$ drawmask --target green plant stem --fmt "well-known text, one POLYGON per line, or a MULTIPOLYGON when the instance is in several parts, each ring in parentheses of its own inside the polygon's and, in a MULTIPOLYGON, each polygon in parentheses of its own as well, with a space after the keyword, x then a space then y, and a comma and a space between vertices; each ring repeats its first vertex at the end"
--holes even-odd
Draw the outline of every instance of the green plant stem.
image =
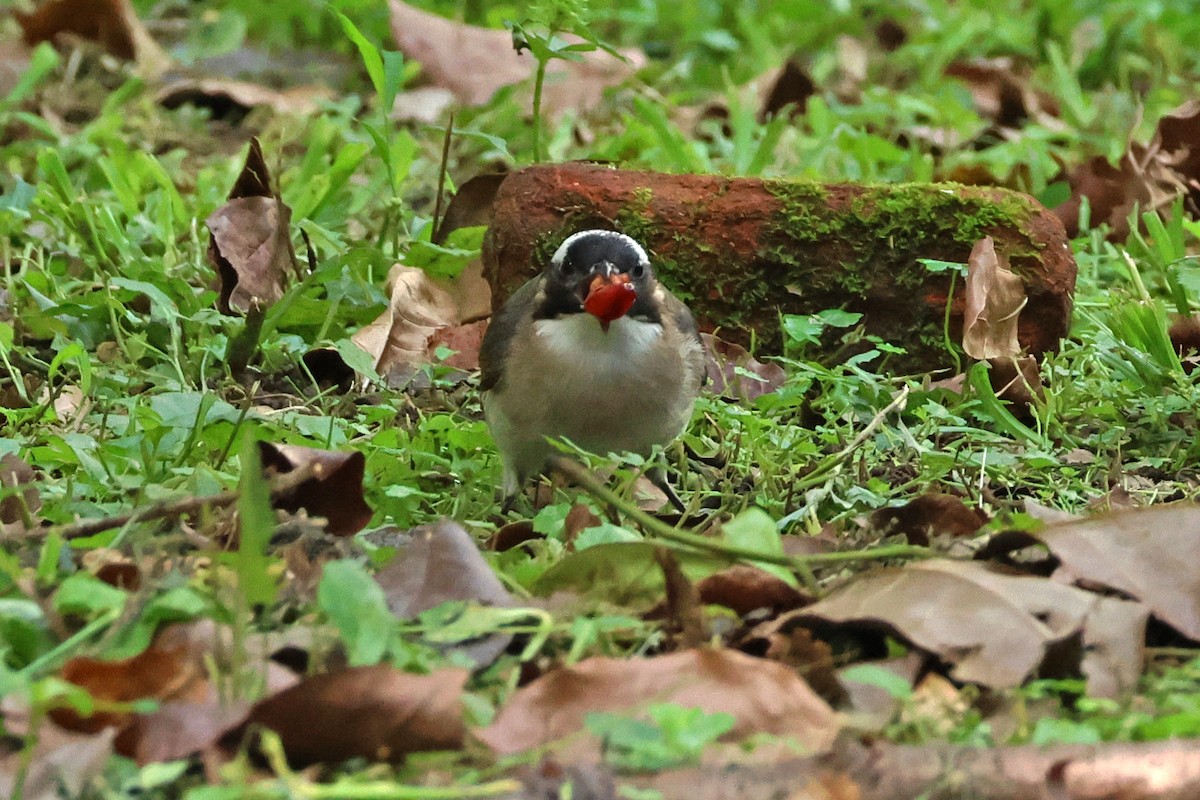
POLYGON ((48 670, 77 646, 109 626, 120 615, 116 609, 105 612, 50 650, 32 661, 20 670, 21 675, 32 678, 44 670, 48 670))
POLYGON ((543 89, 547 65, 546 60, 539 60, 536 72, 533 101, 533 142, 534 162, 539 163, 544 160, 541 146, 541 108, 543 89))
POLYGON ((891 412, 903 407, 911 390, 906 385, 889 404, 877 413, 867 425, 842 449, 826 457, 795 483, 794 491, 802 491, 824 483, 828 475, 839 465, 859 448, 863 442, 873 434, 891 412))
POLYGON ((928 558, 934 554, 927 548, 910 545, 892 545, 887 547, 818 554, 797 557, 747 548, 677 529, 643 511, 608 489, 595 475, 578 463, 562 456, 555 455, 549 459, 551 468, 583 487, 591 495, 602 502, 612 505, 653 535, 665 541, 732 558, 774 564, 791 568, 799 574, 807 589, 819 594, 812 568, 814 565, 906 557, 928 558))

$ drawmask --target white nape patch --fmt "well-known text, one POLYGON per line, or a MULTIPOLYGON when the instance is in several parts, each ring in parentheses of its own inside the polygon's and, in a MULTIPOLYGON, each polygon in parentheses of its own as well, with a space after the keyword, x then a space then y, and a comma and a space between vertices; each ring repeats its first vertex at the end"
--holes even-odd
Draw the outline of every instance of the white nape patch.
POLYGON ((618 318, 611 323, 607 332, 603 331, 598 320, 590 314, 578 313, 555 319, 538 320, 534 324, 534 331, 539 340, 556 359, 561 359, 568 370, 580 364, 587 364, 589 369, 596 372, 621 372, 638 370, 641 366, 641 358, 661 339, 663 331, 660 324, 641 321, 625 317, 618 318))
POLYGON ((593 229, 578 232, 566 238, 555 252, 551 260, 555 264, 561 264, 565 258, 569 247, 576 241, 581 238, 592 236, 600 238, 610 238, 623 240, 631 246, 638 255, 640 261, 645 264, 649 264, 649 259, 645 250, 637 241, 626 235, 615 231, 600 229, 593 229))

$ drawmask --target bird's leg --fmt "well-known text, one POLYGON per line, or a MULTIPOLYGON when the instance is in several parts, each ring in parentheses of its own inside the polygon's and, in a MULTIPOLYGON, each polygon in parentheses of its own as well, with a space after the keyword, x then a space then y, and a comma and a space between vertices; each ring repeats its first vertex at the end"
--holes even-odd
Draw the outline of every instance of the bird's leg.
POLYGON ((685 505, 669 481, 669 477, 665 466, 661 463, 649 466, 645 473, 647 480, 664 494, 671 505, 681 514, 685 514, 687 510, 685 505))

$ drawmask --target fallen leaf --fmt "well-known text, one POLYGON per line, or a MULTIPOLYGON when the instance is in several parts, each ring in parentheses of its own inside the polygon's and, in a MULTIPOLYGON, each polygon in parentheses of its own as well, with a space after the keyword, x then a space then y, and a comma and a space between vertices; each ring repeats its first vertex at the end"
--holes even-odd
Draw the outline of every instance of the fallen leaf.
POLYGON ((740 739, 758 733, 792 738, 812 752, 822 752, 831 745, 841 725, 836 714, 794 672, 779 664, 754 658, 733 650, 693 649, 658 657, 621 659, 593 657, 568 667, 559 667, 517 690, 500 710, 493 724, 477 732, 477 736, 498 755, 506 756, 555 742, 580 731, 589 712, 636 712, 653 703, 673 703, 710 713, 728 713, 737 720, 727 739, 740 739))
POLYGON ((352 336, 352 341, 372 358, 376 371, 392 387, 404 386, 411 377, 413 366, 427 363, 428 342, 437 330, 457 324, 459 317, 457 303, 444 282, 438 281, 419 268, 396 264, 391 268, 388 278, 389 306, 384 313, 352 336))
POLYGON ((781 66, 767 84, 768 88, 761 102, 759 113, 759 120, 764 121, 776 115, 786 107, 791 106, 793 114, 802 114, 805 109, 808 99, 816 93, 816 85, 802 65, 796 59, 790 59, 781 66))
POLYGON ((1053 130, 1060 130, 1064 127, 1057 118, 1060 112, 1057 102, 1048 93, 1036 91, 1030 85, 1031 69, 1019 65, 1010 57, 980 58, 955 61, 946 67, 944 74, 965 84, 971 94, 976 109, 980 115, 992 120, 999 126, 1012 128, 1019 127, 1032 117, 1040 124, 1053 130))
POLYGON ((230 748, 238 746, 249 726, 261 726, 278 733, 289 762, 297 768, 316 763, 335 763, 358 757, 376 761, 399 762, 409 753, 434 750, 456 750, 462 747, 465 731, 462 702, 463 687, 470 673, 464 669, 442 669, 427 675, 408 674, 388 665, 374 665, 311 677, 254 705, 244 723, 226 734, 221 743, 230 748))
POLYGON ((376 579, 384 591, 390 609, 396 616, 407 619, 448 601, 472 601, 494 606, 513 606, 511 596, 482 556, 473 538, 458 524, 447 520, 413 529, 411 542, 394 557, 390 563, 376 574, 376 579))
POLYGON ((443 244, 451 232, 460 228, 491 225, 492 209, 495 196, 508 173, 485 173, 474 176, 460 185, 447 206, 444 214, 432 238, 433 244, 443 244))
POLYGON ((1019 356, 1021 349, 1018 339, 1018 315, 1028 301, 1022 279, 1010 270, 1006 259, 997 253, 992 237, 985 237, 976 243, 969 257, 965 291, 966 303, 964 312, 963 349, 970 357, 980 360, 1019 356))
POLYGON ((252 138, 244 167, 229 196, 229 200, 207 218, 206 224, 210 232, 209 259, 222 280, 218 305, 223 313, 247 313, 254 304, 269 306, 282 297, 286 277, 299 271, 289 232, 291 212, 271 187, 270 175, 258 139, 252 138))
MULTIPOLYGON (((408 58, 420 62, 424 73, 434 86, 449 89, 464 105, 482 105, 500 88, 525 81, 535 76, 536 62, 529 53, 519 54, 513 49, 511 34, 506 30, 488 29, 459 23, 419 9, 398 0, 389 0, 391 30, 398 49, 408 58)), ((623 50, 624 61, 601 50, 583 53, 579 61, 553 60, 547 67, 542 102, 542 112, 553 119, 570 110, 588 111, 599 103, 606 89, 624 82, 645 63, 645 57, 637 50, 623 50)), ((566 34, 563 38, 572 44, 583 40, 566 34)))
POLYGON ((152 38, 138 18, 129 0, 49 0, 30 13, 16 11, 12 12, 22 30, 24 41, 31 46, 43 41, 53 41, 62 34, 72 34, 100 44, 106 50, 121 59, 135 62, 142 77, 151 79, 159 77, 171 67, 172 60, 152 38))
POLYGON ((1003 574, 977 562, 930 560, 899 568, 878 570, 858 577, 815 604, 795 612, 800 618, 842 626, 883 626, 950 665, 950 675, 957 680, 975 682, 995 689, 1016 687, 1040 668, 1057 645, 1082 634, 1087 616, 1102 598, 1080 589, 1034 576, 1003 574))
POLYGON ((364 499, 363 482, 365 459, 362 453, 357 451, 333 451, 260 441, 258 445, 264 469, 271 468, 278 474, 285 474, 302 467, 312 467, 315 473, 286 496, 275 498, 273 504, 292 513, 303 507, 310 515, 326 518, 328 532, 335 536, 351 536, 364 528, 371 519, 373 512, 364 499))
POLYGON ((33 514, 41 508, 41 500, 36 486, 32 485, 37 478, 37 474, 29 464, 15 454, 7 453, 0 460, 0 487, 4 488, 3 498, 0 502, 0 522, 7 526, 17 523, 31 523, 33 514))
POLYGON ((710 334, 702 333, 701 338, 705 344, 707 377, 711 391, 727 398, 748 401, 776 390, 782 385, 786 377, 784 369, 777 363, 762 363, 755 359, 740 345, 722 340, 710 334))
POLYGON ((832 704, 838 704, 846 700, 846 691, 835 673, 835 662, 830 644, 814 637, 811 631, 802 625, 802 620, 794 611, 755 625, 736 645, 738 649, 751 655, 781 663, 797 672, 819 695, 832 704))
POLYGON ((18 751, 0 759, 0 796, 30 800, 59 800, 63 797, 82 797, 89 795, 88 787, 103 774, 112 754, 114 731, 108 730, 96 734, 82 735, 65 731, 51 722, 43 722, 38 728, 30 753, 18 751), (15 790, 17 776, 23 776, 22 791, 19 796, 15 790))
POLYGON ((910 544, 928 546, 933 536, 966 537, 974 535, 988 520, 987 515, 980 510, 967 507, 960 498, 952 495, 934 492, 928 492, 899 507, 883 508, 876 511, 871 515, 871 525, 891 535, 904 535, 910 544))
POLYGON ((1040 374, 1040 365, 1036 357, 1031 355, 995 358, 989 360, 988 379, 997 397, 1009 403, 1013 414, 1025 423, 1031 423, 1035 420, 1034 406, 1045 402, 1045 393, 1040 374))
MULTIPOLYGON (((183 698, 202 701, 207 695, 209 687, 204 667, 191 659, 182 647, 157 647, 153 645, 141 653, 128 659, 108 661, 87 657, 74 657, 64 664, 59 675, 61 679, 86 689, 96 700, 111 703, 125 703, 148 698, 162 701, 183 698)), ((98 711, 86 717, 71 708, 62 707, 51 710, 50 717, 65 730, 94 733, 108 727, 122 728, 129 723, 133 713, 126 711, 98 711)))
POLYGON ((1200 529, 1200 507, 1190 503, 1176 503, 1143 508, 1108 515, 1053 524, 1029 533, 1029 537, 1043 543, 1061 563, 1060 576, 1085 585, 1104 587, 1137 599, 1149 607, 1156 617, 1192 640, 1200 641, 1200 576, 1190 556, 1195 550, 1197 533, 1200 529))
POLYGON ((697 585, 701 601, 706 604, 716 604, 729 608, 742 617, 761 608, 776 612, 789 610, 807 602, 804 595, 777 576, 756 567, 748 565, 734 565, 701 580, 697 585))
POLYGON ((170 82, 156 93, 155 100, 170 110, 185 104, 213 109, 215 117, 227 117, 232 109, 242 114, 259 107, 268 108, 279 114, 310 115, 318 111, 322 102, 333 99, 333 94, 328 88, 317 86, 299 86, 281 90, 246 81, 226 79, 203 78, 197 79, 188 78, 170 82))

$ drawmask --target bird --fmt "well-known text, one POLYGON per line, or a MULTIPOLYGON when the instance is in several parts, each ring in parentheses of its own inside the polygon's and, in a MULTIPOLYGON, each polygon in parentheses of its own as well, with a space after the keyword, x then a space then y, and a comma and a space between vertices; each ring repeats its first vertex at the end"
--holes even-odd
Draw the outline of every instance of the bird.
POLYGON ((562 437, 593 453, 626 452, 648 455, 654 446, 667 444, 685 429, 706 377, 705 351, 694 317, 687 306, 659 282, 645 249, 630 236, 611 230, 590 229, 574 233, 562 241, 541 274, 527 281, 493 316, 480 347, 482 404, 486 421, 499 450, 503 464, 502 490, 507 508, 528 479, 541 472, 554 449, 547 439, 562 437))

